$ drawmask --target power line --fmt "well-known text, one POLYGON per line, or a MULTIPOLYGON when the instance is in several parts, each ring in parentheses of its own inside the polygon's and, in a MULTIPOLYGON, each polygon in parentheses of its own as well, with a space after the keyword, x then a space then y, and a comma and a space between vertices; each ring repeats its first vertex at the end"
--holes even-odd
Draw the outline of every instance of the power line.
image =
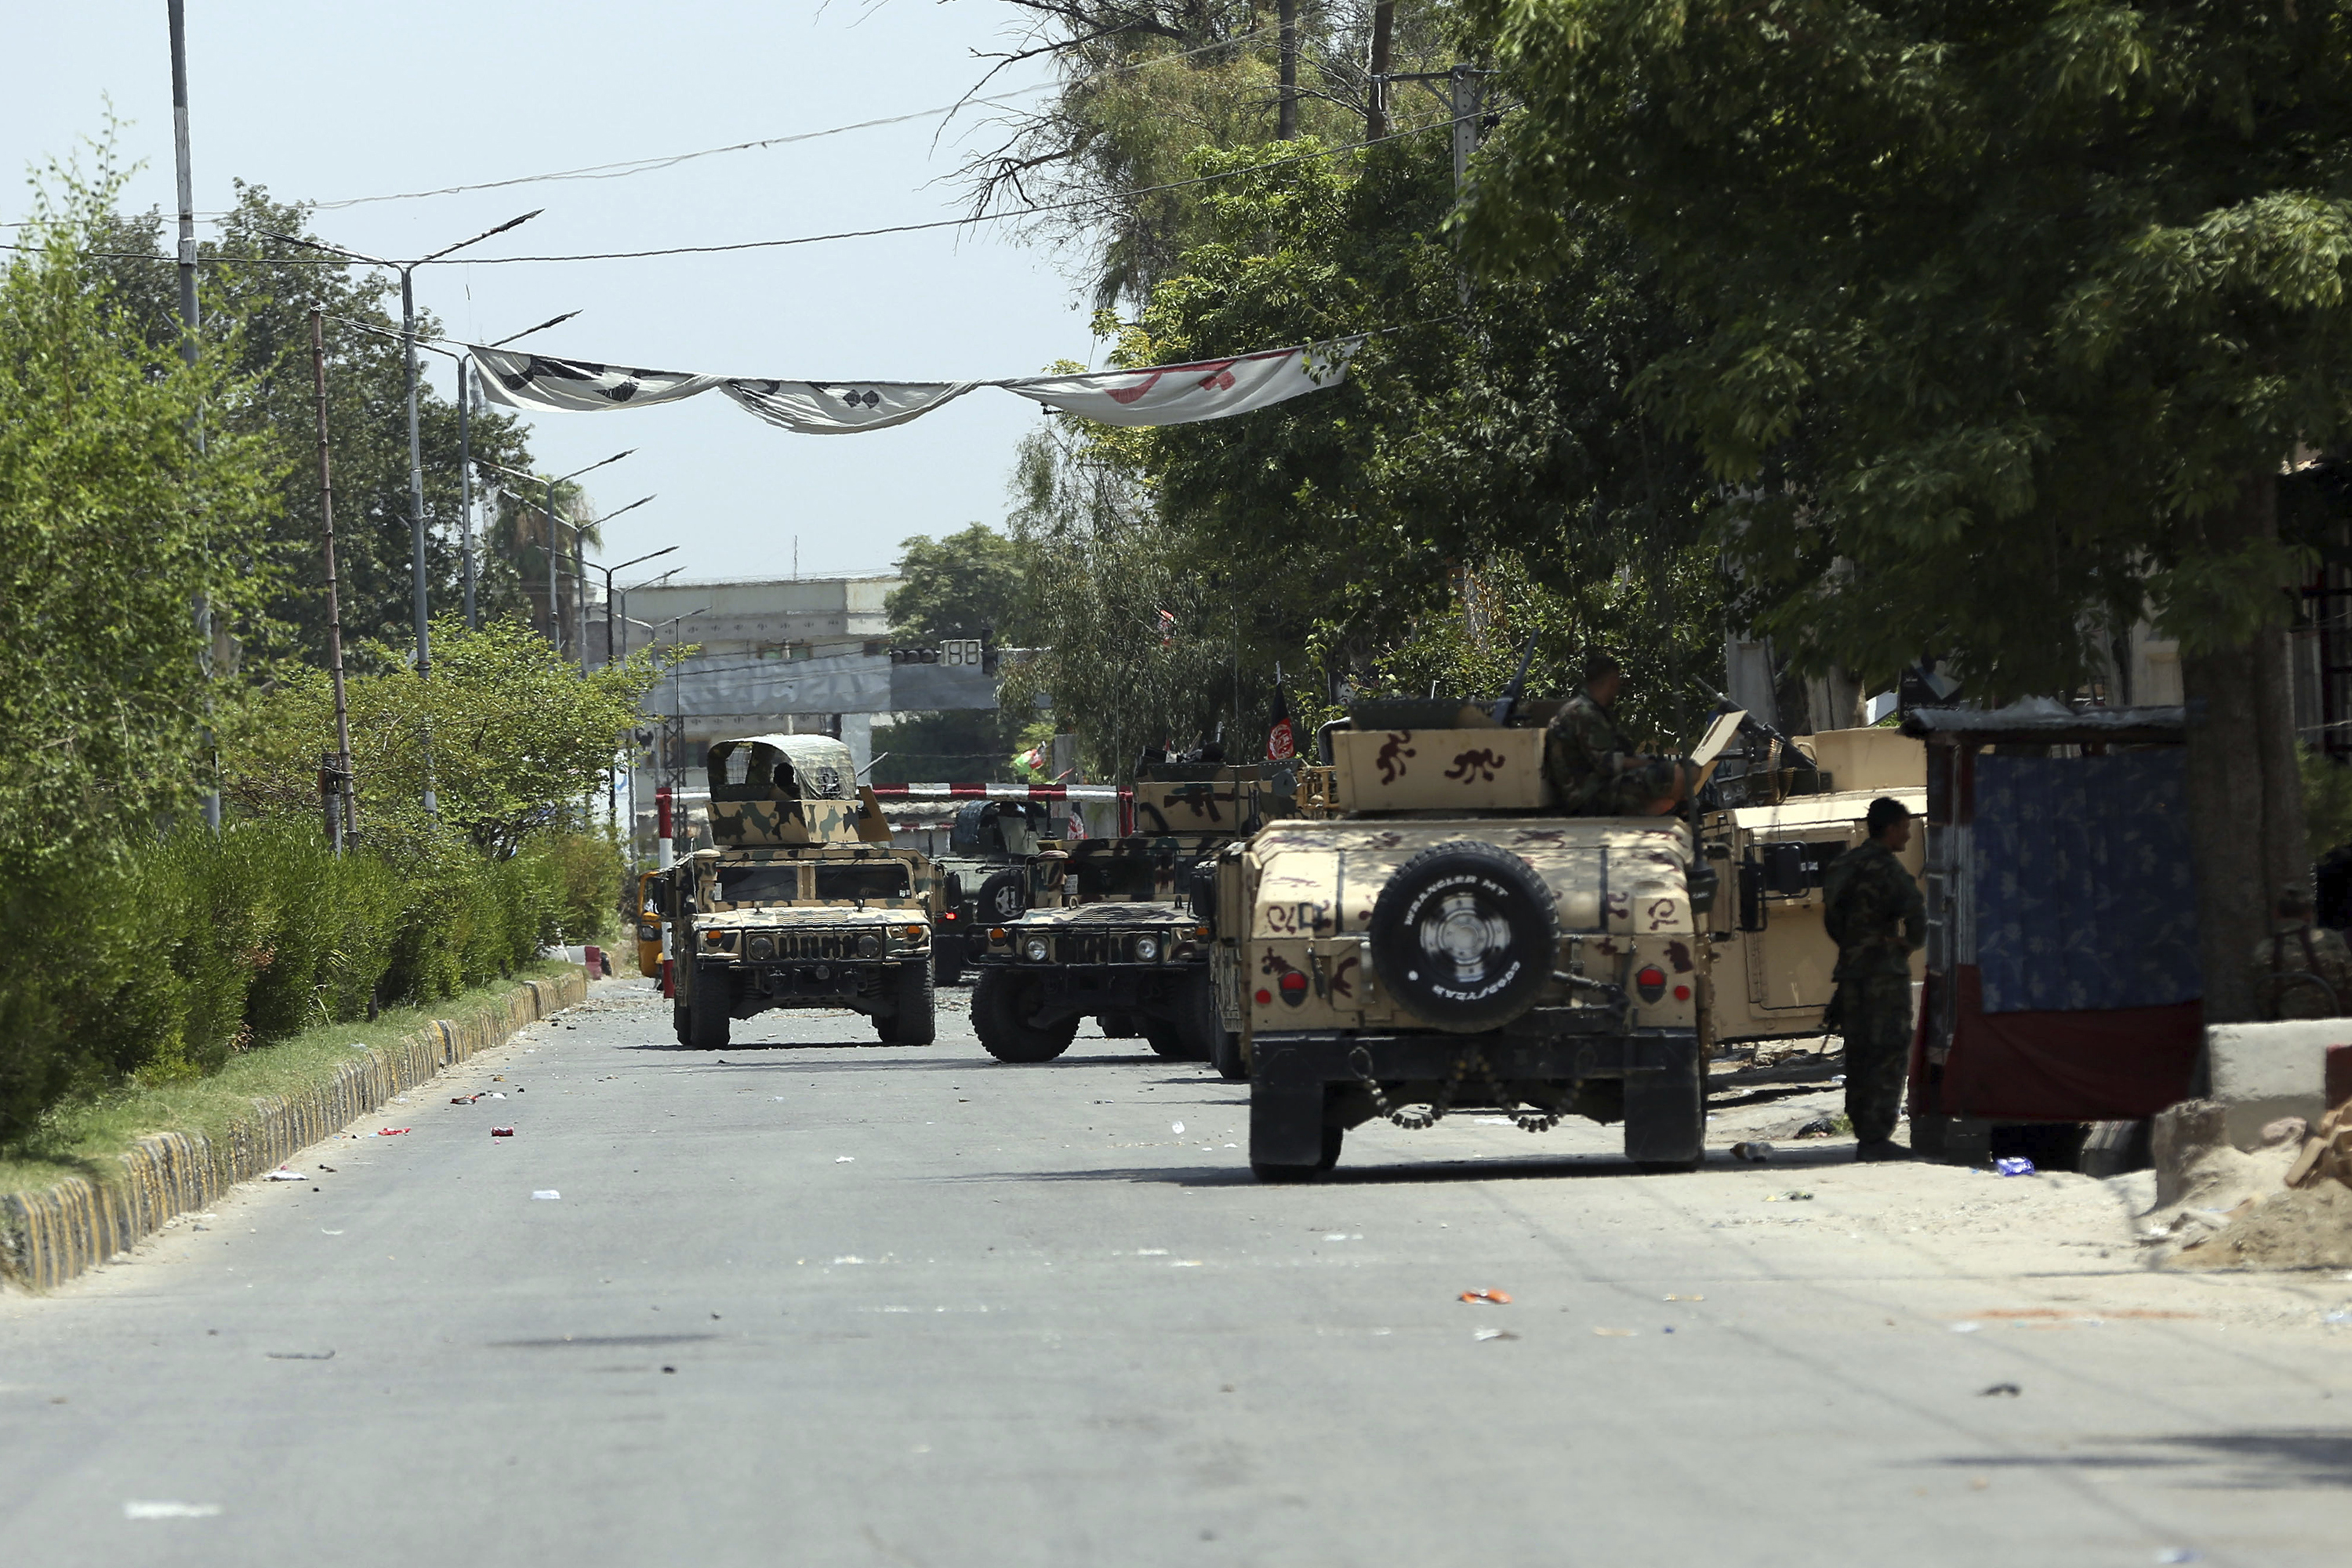
MULTIPOLYGON (((1320 160, 1453 127, 1451 121, 1442 121, 1372 139, 1339 144, 1212 174, 1100 195, 1084 196, 1004 211, 862 229, 772 239, 656 247, 625 251, 467 258, 468 267, 649 258, 672 256, 719 254, 787 247, 922 232, 1029 217, 1055 212, 1105 206, 1155 194, 1188 188, 1320 160)), ((332 257, 215 257, 199 258, 204 265, 355 265, 347 258, 332 257)), ((153 253, 79 252, 88 258, 177 262, 173 257, 153 253)), ((0 242, 0 249, 37 250, 44 247, 0 242)))

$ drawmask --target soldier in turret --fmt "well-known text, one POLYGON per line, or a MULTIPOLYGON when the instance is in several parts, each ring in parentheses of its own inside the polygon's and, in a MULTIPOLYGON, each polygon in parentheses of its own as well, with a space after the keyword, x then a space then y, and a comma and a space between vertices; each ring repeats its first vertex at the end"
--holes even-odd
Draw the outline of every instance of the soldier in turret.
POLYGON ((1925 901, 1916 881, 1897 858, 1909 844, 1912 816, 1903 802, 1884 796, 1871 802, 1864 820, 1868 837, 1831 863, 1822 879, 1825 931, 1840 947, 1834 975, 1838 988, 1832 1005, 1844 1038, 1847 1110, 1858 1142, 1856 1158, 1864 1162, 1906 1159, 1909 1152, 1893 1141, 1908 1062, 1912 1014, 1909 954, 1925 943, 1925 901))
POLYGON ((1696 770, 1684 758, 1648 755, 1638 752, 1618 724, 1612 709, 1623 683, 1622 667, 1609 654, 1596 652, 1587 659, 1585 689, 1555 714, 1547 730, 1544 770, 1570 816, 1627 816, 1661 815, 1689 797, 1696 770))

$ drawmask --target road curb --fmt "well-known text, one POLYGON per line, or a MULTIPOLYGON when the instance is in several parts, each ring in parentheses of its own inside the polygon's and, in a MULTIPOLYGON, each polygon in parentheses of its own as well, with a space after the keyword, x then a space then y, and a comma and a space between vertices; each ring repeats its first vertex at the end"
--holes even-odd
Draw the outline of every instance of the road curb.
POLYGON ((436 1020, 391 1046, 359 1053, 329 1081, 292 1096, 256 1098, 253 1118, 217 1141, 199 1133, 166 1132, 142 1137, 121 1158, 124 1174, 118 1184, 77 1177, 39 1192, 0 1195, 0 1276, 23 1288, 40 1291, 59 1285, 138 1243, 178 1214, 203 1210, 229 1187, 274 1168, 308 1145, 340 1131, 400 1092, 425 1083, 446 1068, 507 1039, 521 1027, 585 1000, 586 973, 573 970, 549 980, 525 979, 504 1001, 457 1020, 436 1020))

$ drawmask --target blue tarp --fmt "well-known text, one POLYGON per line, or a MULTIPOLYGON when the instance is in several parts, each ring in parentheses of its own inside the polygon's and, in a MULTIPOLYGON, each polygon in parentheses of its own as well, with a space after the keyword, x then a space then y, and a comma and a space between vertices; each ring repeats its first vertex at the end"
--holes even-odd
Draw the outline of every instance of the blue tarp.
POLYGON ((2067 760, 1984 755, 1976 759, 1973 849, 1978 960, 1985 1013, 2123 1008, 2172 1005, 2201 996, 2181 751, 2167 748, 2067 760))

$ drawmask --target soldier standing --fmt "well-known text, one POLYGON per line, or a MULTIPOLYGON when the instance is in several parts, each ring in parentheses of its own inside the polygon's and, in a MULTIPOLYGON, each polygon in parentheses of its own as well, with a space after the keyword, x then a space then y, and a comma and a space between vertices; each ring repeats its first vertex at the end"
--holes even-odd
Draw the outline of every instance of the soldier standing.
POLYGON ((1843 1032, 1845 1049, 1847 1110, 1857 1139, 1857 1159, 1865 1162, 1906 1159, 1909 1152, 1893 1141, 1908 1064, 1912 1008, 1909 954, 1925 942, 1925 902, 1917 883, 1897 858, 1911 838, 1911 816, 1901 801, 1881 796, 1869 805, 1865 820, 1868 837, 1833 860, 1823 878, 1825 929, 1840 948, 1834 976, 1839 987, 1833 1004, 1843 1032))
POLYGON ((2257 945, 2252 962, 2255 997, 2263 1017, 2273 1019, 2314 1018, 2342 1016, 2352 1009, 2352 951, 2336 931, 2314 924, 2314 900, 2306 888, 2293 885, 2283 891, 2273 906, 2276 917, 2273 932, 2257 945))
POLYGON ((1553 717, 1547 729, 1544 771, 1559 795, 1567 815, 1606 816, 1661 815, 1689 796, 1694 770, 1685 759, 1647 755, 1637 752, 1616 722, 1612 708, 1622 685, 1622 666, 1606 653, 1595 653, 1587 659, 1585 689, 1553 717))

